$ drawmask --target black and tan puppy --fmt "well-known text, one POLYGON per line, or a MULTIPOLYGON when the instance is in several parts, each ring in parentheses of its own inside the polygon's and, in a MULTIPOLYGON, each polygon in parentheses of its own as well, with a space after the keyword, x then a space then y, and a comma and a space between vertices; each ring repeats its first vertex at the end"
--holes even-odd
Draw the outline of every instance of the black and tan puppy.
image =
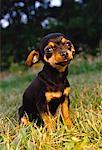
POLYGON ((69 129, 71 126, 71 121, 69 111, 69 99, 70 87, 69 83, 67 79, 68 69, 68 65, 73 58, 75 51, 74 47, 70 40, 65 37, 66 36, 61 33, 51 33, 53 34, 49 34, 42 39, 40 43, 39 48, 38 50, 33 50, 29 55, 25 63, 29 66, 33 66, 31 65, 41 60, 42 60, 44 64, 44 66, 42 70, 34 80, 29 86, 24 93, 23 98, 23 105, 20 107, 19 112, 20 119, 22 123, 27 124, 30 120, 30 122, 34 120, 42 119, 44 123, 47 128, 52 128, 55 120, 56 120, 57 116, 58 109, 60 108, 61 111, 66 124, 69 129), (28 115, 28 120, 27 118, 28 115))

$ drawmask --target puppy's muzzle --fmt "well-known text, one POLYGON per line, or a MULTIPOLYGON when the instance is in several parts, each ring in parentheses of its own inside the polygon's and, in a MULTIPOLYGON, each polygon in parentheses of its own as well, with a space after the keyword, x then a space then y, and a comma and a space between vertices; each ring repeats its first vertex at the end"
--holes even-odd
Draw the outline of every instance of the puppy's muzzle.
POLYGON ((64 60, 67 60, 68 58, 68 53, 67 52, 63 50, 64 51, 60 51, 62 52, 60 53, 64 60))
POLYGON ((64 50, 60 52, 60 54, 62 57, 64 61, 71 61, 73 58, 72 52, 70 51, 68 51, 68 52, 64 50))

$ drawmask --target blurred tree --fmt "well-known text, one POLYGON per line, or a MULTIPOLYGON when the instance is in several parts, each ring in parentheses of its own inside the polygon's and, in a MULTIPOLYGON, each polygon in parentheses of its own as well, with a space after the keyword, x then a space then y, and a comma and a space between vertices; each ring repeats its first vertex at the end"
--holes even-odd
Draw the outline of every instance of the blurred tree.
POLYGON ((88 53, 96 54, 97 52, 96 50, 99 45, 100 41, 102 41, 102 18, 102 1, 100 0, 82 0, 78 1, 72 0, 62 0, 62 2, 60 6, 59 7, 55 6, 51 7, 51 0, 1 0, 1 8, 0 12, 1 16, 0 15, 1 34, 2 38, 1 39, 1 64, 2 68, 9 67, 13 60, 13 62, 20 62, 25 59, 25 58, 31 49, 35 48, 38 44, 40 38, 44 35, 51 32, 62 32, 69 36, 69 38, 71 34, 72 41, 78 45, 80 44, 85 45, 86 48, 87 46, 88 53))
POLYGON ((85 1, 87 5, 84 7, 87 9, 85 9, 83 14, 83 18, 85 18, 86 34, 88 36, 85 38, 85 42, 86 42, 90 45, 92 49, 96 47, 97 46, 98 46, 100 38, 101 38, 102 28, 102 18, 101 20, 102 16, 102 1, 100 0, 96 1, 98 0, 91 1, 93 0, 87 0, 85 1))

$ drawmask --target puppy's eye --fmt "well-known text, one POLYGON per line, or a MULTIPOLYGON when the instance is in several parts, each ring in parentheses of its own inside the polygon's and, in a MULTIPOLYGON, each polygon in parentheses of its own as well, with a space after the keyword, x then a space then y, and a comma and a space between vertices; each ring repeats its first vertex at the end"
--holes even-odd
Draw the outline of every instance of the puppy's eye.
POLYGON ((71 43, 69 42, 66 43, 67 46, 71 46, 71 43))
POLYGON ((47 48, 45 51, 45 53, 53 53, 53 49, 51 48, 47 48))

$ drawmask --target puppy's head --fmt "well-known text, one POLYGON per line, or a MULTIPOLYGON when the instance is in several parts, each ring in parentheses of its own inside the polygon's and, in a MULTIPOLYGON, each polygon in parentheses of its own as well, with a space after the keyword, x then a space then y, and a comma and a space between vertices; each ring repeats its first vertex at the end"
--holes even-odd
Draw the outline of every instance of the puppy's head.
POLYGON ((51 33, 53 34, 49 34, 42 39, 39 45, 39 50, 33 50, 29 55, 26 61, 26 64, 30 66, 35 63, 39 61, 41 59, 43 62, 48 64, 52 66, 52 67, 57 69, 58 71, 63 72, 66 68, 70 62, 73 58, 73 57, 75 54, 75 50, 73 45, 69 39, 65 37, 66 36, 61 33, 51 33))

